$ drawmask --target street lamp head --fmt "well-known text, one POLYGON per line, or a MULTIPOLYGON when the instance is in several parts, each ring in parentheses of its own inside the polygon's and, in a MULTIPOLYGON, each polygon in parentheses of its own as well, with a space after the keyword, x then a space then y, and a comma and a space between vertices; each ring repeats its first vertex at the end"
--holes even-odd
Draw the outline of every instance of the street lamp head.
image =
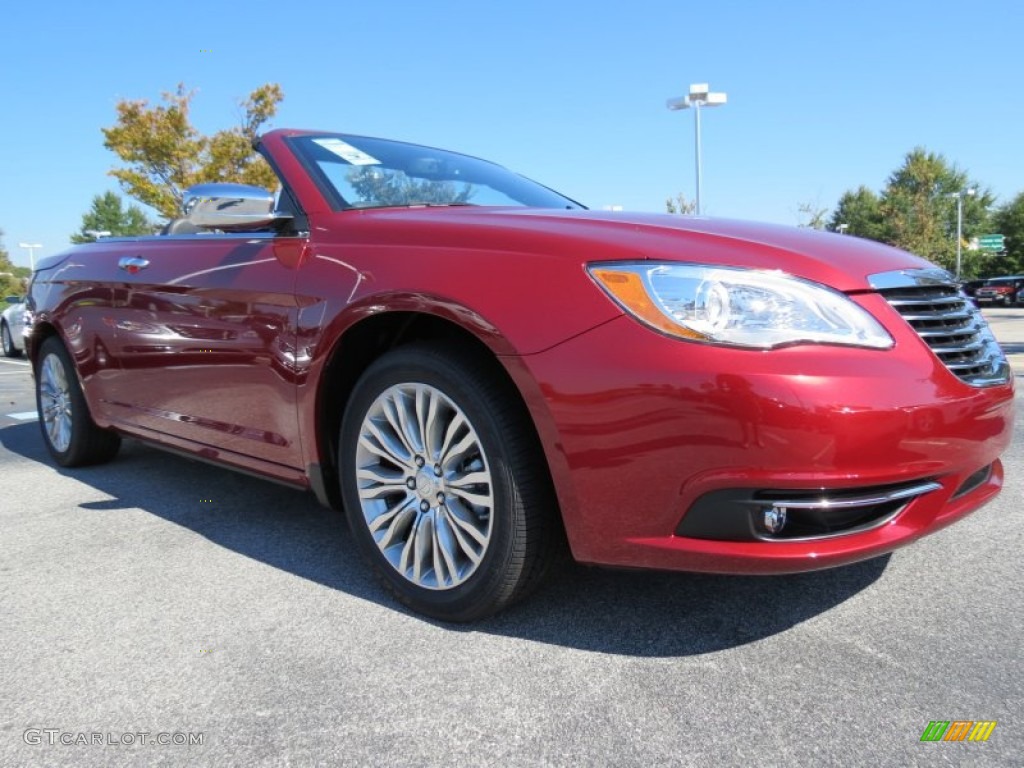
POLYGON ((710 92, 708 83, 700 83, 698 84, 691 84, 689 92, 689 98, 691 102, 700 102, 700 106, 719 106, 725 104, 728 96, 722 92, 710 92))
POLYGON ((36 243, 30 243, 20 242, 18 247, 31 249, 34 248, 41 248, 43 245, 36 243))
POLYGON ((691 85, 690 95, 670 99, 666 101, 666 107, 673 111, 686 109, 692 107, 713 107, 727 104, 727 94, 723 92, 708 92, 706 84, 691 85))

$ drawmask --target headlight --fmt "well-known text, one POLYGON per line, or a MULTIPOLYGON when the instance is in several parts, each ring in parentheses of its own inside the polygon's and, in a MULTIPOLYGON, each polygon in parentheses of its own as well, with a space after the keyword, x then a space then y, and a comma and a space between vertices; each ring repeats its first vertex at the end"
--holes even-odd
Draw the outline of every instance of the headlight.
POLYGON ((843 294, 828 287, 780 272, 683 264, 633 263, 629 264, 591 264, 587 269, 597 283, 626 311, 649 326, 669 335, 689 340, 766 349, 801 343, 838 344, 883 349, 891 348, 895 341, 873 317, 843 294))

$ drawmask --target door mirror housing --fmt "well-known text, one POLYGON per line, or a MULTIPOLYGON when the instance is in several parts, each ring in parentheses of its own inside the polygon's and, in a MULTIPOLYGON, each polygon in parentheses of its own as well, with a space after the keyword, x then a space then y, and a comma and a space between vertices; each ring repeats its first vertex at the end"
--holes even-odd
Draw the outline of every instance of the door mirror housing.
POLYGON ((196 227, 226 231, 254 231, 279 228, 292 221, 292 214, 274 211, 274 195, 261 187, 230 183, 206 183, 192 186, 186 190, 183 203, 185 219, 196 227))

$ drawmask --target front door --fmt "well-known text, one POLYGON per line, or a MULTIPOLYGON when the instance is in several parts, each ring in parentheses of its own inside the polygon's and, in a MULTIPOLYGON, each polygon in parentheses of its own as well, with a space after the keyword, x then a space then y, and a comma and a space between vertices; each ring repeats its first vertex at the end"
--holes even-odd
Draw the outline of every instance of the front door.
POLYGON ((122 256, 112 305, 113 338, 112 351, 120 368, 105 392, 110 413, 134 428, 195 443, 186 447, 231 461, 225 451, 292 468, 303 467, 297 420, 294 355, 297 309, 293 290, 297 266, 306 242, 304 238, 249 233, 164 237, 139 242, 137 254, 122 256))

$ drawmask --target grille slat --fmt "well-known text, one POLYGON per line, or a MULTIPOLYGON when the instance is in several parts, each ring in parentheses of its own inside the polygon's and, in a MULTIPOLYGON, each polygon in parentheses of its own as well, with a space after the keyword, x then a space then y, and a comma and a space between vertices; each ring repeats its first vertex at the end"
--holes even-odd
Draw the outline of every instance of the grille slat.
POLYGON ((944 362, 949 369, 957 373, 961 371, 967 372, 976 368, 977 364, 974 362, 966 362, 962 363, 946 361, 944 359, 944 362))
POLYGON ((980 350, 985 348, 984 342, 976 341, 969 344, 965 344, 950 346, 934 344, 931 350, 937 354, 972 354, 980 350))
POLYGON ((959 306, 962 300, 958 297, 950 297, 937 299, 933 298, 929 299, 894 299, 889 302, 894 306, 900 307, 907 306, 949 305, 959 306))
MULTIPOLYGON (((921 337, 927 339, 935 339, 961 337, 965 338, 975 338, 977 331, 973 325, 965 326, 961 324, 959 327, 953 328, 928 329, 915 327, 921 337)), ((913 321, 909 321, 913 327, 913 321)), ((930 346, 934 346, 929 342, 930 346)))
POLYGON ((940 320, 944 322, 961 321, 967 322, 971 320, 970 314, 966 313, 956 313, 958 314, 937 312, 912 314, 907 312, 901 312, 904 318, 910 321, 923 321, 940 320))
POLYGON ((1009 366, 980 311, 952 284, 933 283, 880 289, 880 293, 914 330, 951 372, 965 382, 974 386, 989 386, 1004 383, 1009 379, 1009 366))
POLYGON ((967 345, 951 346, 945 346, 933 345, 932 350, 941 356, 945 355, 963 353, 973 353, 984 348, 984 343, 979 340, 967 345))

